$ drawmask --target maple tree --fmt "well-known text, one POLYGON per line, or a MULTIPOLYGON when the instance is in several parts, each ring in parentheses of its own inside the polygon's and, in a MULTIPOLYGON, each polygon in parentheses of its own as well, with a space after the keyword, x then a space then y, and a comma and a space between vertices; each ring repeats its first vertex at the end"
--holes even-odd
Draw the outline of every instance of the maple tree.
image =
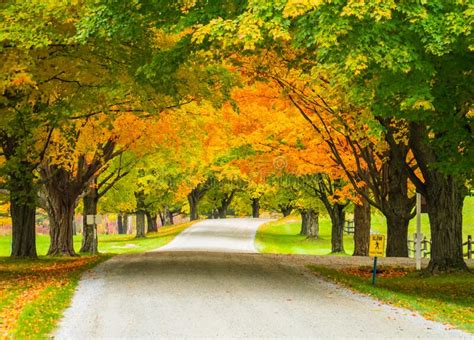
POLYGON ((134 189, 133 188, 136 203, 137 221, 137 237, 145 237, 146 232, 157 232, 157 217, 160 215, 161 225, 173 224, 173 219, 175 215, 180 213, 184 203, 182 198, 176 195, 177 188, 182 179, 183 171, 179 163, 173 161, 173 159, 167 159, 171 150, 161 149, 149 154, 145 159, 141 159, 137 166, 132 181, 128 183, 133 183, 134 189), (147 228, 145 233, 145 218, 146 220, 147 228))
POLYGON ((98 206, 99 200, 111 190, 120 181, 129 174, 135 163, 135 158, 129 151, 119 152, 118 157, 112 159, 106 164, 104 168, 100 169, 100 174, 96 173, 89 181, 88 188, 84 189, 82 203, 83 209, 82 213, 83 219, 83 228, 82 230, 83 236, 80 253, 97 253, 98 249, 98 239, 94 234, 97 227, 94 219, 92 224, 87 220, 87 216, 98 215, 98 206))
MULTIPOLYGON (((255 154, 249 157, 249 162, 259 162, 261 174, 272 173, 284 191, 280 191, 280 195, 275 195, 276 204, 285 217, 297 206, 297 202, 302 187, 306 189, 306 196, 309 192, 315 201, 320 201, 321 205, 325 207, 332 221, 332 252, 343 252, 342 238, 345 219, 344 210, 354 195, 344 178, 344 171, 330 158, 326 143, 305 124, 305 120, 295 109, 290 100, 281 94, 278 87, 273 87, 263 83, 258 83, 253 86, 234 91, 233 98, 238 106, 238 113, 229 106, 224 109, 227 118, 233 125, 234 133, 241 138, 242 143, 250 144, 255 150, 255 154)), ((306 220, 306 208, 308 208, 311 216, 315 221, 314 210, 309 201, 307 207, 298 206, 303 212, 306 220)))
MULTIPOLYGON (((13 256, 36 256, 34 234, 34 212, 36 204, 36 192, 35 183, 37 166, 42 163, 42 176, 50 178, 58 173, 56 163, 51 169, 44 159, 51 137, 58 129, 63 133, 71 127, 70 120, 84 121, 99 113, 109 114, 126 106, 129 111, 156 114, 166 109, 183 105, 200 96, 213 96, 218 99, 217 93, 225 93, 225 88, 220 81, 224 69, 211 65, 205 65, 195 60, 179 41, 184 35, 163 31, 168 22, 156 26, 156 18, 152 19, 142 13, 146 9, 136 4, 124 4, 79 3, 72 6, 66 0, 52 3, 7 3, 2 6, 1 51, 7 61, 2 66, 2 123, 1 144, 8 164, 2 167, 8 180, 13 209, 13 256), (124 17, 122 5, 137 15, 124 17)), ((56 209, 53 219, 59 220, 62 238, 70 240, 63 250, 52 249, 51 254, 73 254, 68 218, 61 215, 72 215, 71 209, 84 186, 81 182, 76 186, 73 197, 67 203, 68 209, 56 209)), ((183 11, 181 4, 168 3, 167 10, 160 8, 160 14, 166 17, 183 11)), ((102 145, 109 150, 114 146, 114 141, 102 145)), ((58 191, 58 187, 52 184, 47 192, 58 191)), ((97 170, 91 168, 84 180, 88 182, 89 174, 97 170)))
MULTIPOLYGON (((409 150, 405 126, 402 122, 391 119, 379 120, 373 119, 365 111, 356 109, 348 103, 346 97, 335 88, 327 78, 321 76, 315 81, 311 75, 305 75, 298 55, 291 52, 282 57, 277 53, 263 51, 261 57, 241 58, 236 62, 246 75, 267 80, 270 86, 279 87, 312 128, 327 145, 327 152, 333 155, 330 161, 343 171, 343 175, 359 196, 355 202, 356 206, 355 233, 356 243, 355 254, 366 255, 368 251, 366 240, 370 230, 370 204, 378 209, 386 216, 388 228, 387 256, 408 256, 407 240, 408 224, 413 215, 414 193, 409 188, 409 171, 403 164, 408 161, 409 150)), ((315 67, 314 63, 305 61, 305 67, 315 67)), ((416 162, 412 162, 411 166, 416 166, 416 162)), ((268 94, 261 94, 268 99, 268 94)))
MULTIPOLYGON (((426 195, 429 206, 429 214, 435 250, 428 271, 466 268, 462 259, 461 242, 462 221, 461 216, 463 198, 466 193, 466 182, 472 181, 472 133, 468 127, 472 125, 472 108, 467 79, 471 65, 469 55, 472 16, 467 3, 446 4, 441 1, 417 4, 373 3, 350 3, 312 2, 295 0, 271 2, 253 1, 240 16, 229 20, 219 18, 200 28, 195 40, 208 47, 214 43, 232 53, 247 54, 266 53, 267 47, 282 54, 289 45, 300 54, 297 60, 303 74, 318 82, 327 81, 345 95, 347 102, 358 112, 367 112, 371 121, 378 120, 390 124, 394 122, 406 124, 408 141, 416 163, 409 157, 398 157, 396 161, 402 170, 402 181, 406 183, 406 172, 419 191, 426 195), (391 27, 404 27, 394 35, 391 27), (232 39, 237 33, 239 40, 232 39), (445 193, 440 200, 439 192, 445 193), (450 243, 442 242, 449 237, 450 243)), ((400 206, 406 213, 412 200, 404 194, 407 190, 400 191, 400 206)), ((406 237, 399 230, 392 239, 406 237)), ((406 221, 408 213, 396 217, 406 221)), ((403 143, 394 148, 403 149, 403 143)), ((391 177, 398 173, 392 171, 391 177)))
POLYGON ((337 74, 338 81, 355 105, 370 105, 371 113, 376 117, 386 118, 395 117, 406 121, 409 134, 409 143, 420 172, 416 173, 406 161, 411 179, 419 191, 425 195, 428 205, 432 239, 432 253, 428 271, 447 270, 454 268, 466 268, 462 254, 462 205, 466 190, 465 183, 473 178, 472 154, 473 134, 466 127, 472 125, 472 94, 469 88, 469 71, 473 67, 470 56, 472 14, 467 3, 448 3, 437 1, 413 5, 389 3, 379 7, 368 3, 361 6, 349 5, 303 5, 298 1, 286 3, 284 14, 288 17, 296 18, 301 25, 315 16, 323 19, 310 29, 300 27, 294 35, 298 42, 309 33, 318 38, 318 44, 324 44, 326 51, 316 50, 314 56, 319 60, 324 59, 323 66, 332 65, 331 74, 337 74), (394 35, 391 29, 394 25, 400 28, 394 35), (337 47, 334 43, 335 32, 340 32, 337 38, 337 47), (367 21, 368 25, 360 26, 360 21, 367 21), (333 28, 327 31, 328 24, 333 28))
MULTIPOLYGON (((139 147, 143 138, 148 137, 153 124, 147 124, 132 113, 122 113, 110 122, 105 121, 110 117, 99 114, 89 118, 85 123, 78 121, 62 127, 61 132, 57 131, 53 133, 48 151, 39 169, 47 194, 47 205, 51 223, 50 231, 51 241, 48 255, 74 255, 73 240, 73 229, 72 224, 74 212, 80 196, 87 191, 89 185, 97 185, 96 179, 105 168, 109 161, 121 155, 124 151, 139 147)), ((88 225, 84 231, 84 241, 83 250, 90 250, 92 226, 88 225)), ((95 210, 94 204, 97 197, 91 197, 92 201, 86 199, 85 208, 95 210)), ((91 195, 98 194, 94 190, 91 195)))
MULTIPOLYGON (((388 233, 387 244, 387 256, 408 257, 407 237, 409 220, 415 215, 413 210, 415 202, 414 192, 410 189, 409 172, 404 162, 415 164, 409 153, 407 133, 403 122, 390 119, 373 121, 364 116, 364 112, 357 111, 354 107, 344 105, 345 100, 324 81, 320 85, 312 86, 305 82, 301 86, 279 76, 276 81, 288 93, 291 101, 318 134, 322 136, 335 163, 343 170, 345 176, 359 196, 355 209, 356 216, 355 221, 356 238, 367 239, 370 227, 370 204, 381 211, 386 216, 388 233), (323 99, 319 93, 327 93, 323 99), (330 93, 336 93, 335 99, 330 93), (302 90, 300 86, 307 87, 302 90)), ((355 253, 361 255, 367 255, 366 243, 355 243, 363 245, 363 250, 356 246, 355 253)))
MULTIPOLYGON (((105 198, 104 206, 121 200, 120 213, 137 213, 137 237, 145 236, 145 219, 150 232, 156 230, 158 214, 163 224, 171 222, 175 213, 188 211, 192 220, 199 218, 199 210, 223 219, 237 196, 251 204, 253 217, 259 217, 261 205, 286 215, 297 210, 302 214, 302 234, 317 235, 317 217, 323 207, 332 219, 333 252, 342 251, 342 230, 347 204, 355 204, 355 255, 366 255, 371 206, 381 211, 388 221, 387 256, 407 256, 407 229, 413 214, 415 188, 427 198, 433 244, 430 271, 466 268, 462 256, 462 204, 473 177, 472 91, 469 82, 472 65, 472 13, 468 3, 445 3, 439 0, 420 4, 289 0, 242 2, 238 1, 92 2, 70 4, 66 1, 1 4, 0 51, 4 60, 0 82, 0 145, 2 149, 0 173, 10 197, 13 226, 12 256, 36 256, 34 227, 38 188, 44 185, 52 224, 50 254, 72 254, 72 214, 81 196, 85 215, 96 215, 99 198, 105 198), (130 150, 138 162, 124 171, 116 160, 130 150), (117 199, 114 187, 125 174, 131 176, 130 184, 118 186, 128 201, 117 199), (148 148, 153 155, 145 157, 140 152, 148 148), (236 84, 243 87, 230 92, 236 84)), ((82 252, 93 249, 92 227, 85 223, 82 252)))
MULTIPOLYGON (((13 238, 12 245, 12 256, 21 256, 36 257, 35 238, 36 179, 35 170, 45 154, 51 135, 60 122, 70 114, 73 107, 80 108, 82 96, 74 95, 77 87, 94 82, 97 78, 80 76, 78 58, 84 56, 85 48, 76 44, 73 38, 74 32, 74 23, 85 9, 79 5, 71 6, 62 1, 51 3, 2 3, 0 34, 0 50, 3 59, 0 86, 2 127, 0 133, 0 144, 7 161, 1 168, 6 177, 12 208, 13 238), (52 21, 56 25, 48 25, 52 21)), ((98 94, 95 88, 85 86, 84 95, 98 94)), ((100 77, 100 69, 94 75, 100 77)))

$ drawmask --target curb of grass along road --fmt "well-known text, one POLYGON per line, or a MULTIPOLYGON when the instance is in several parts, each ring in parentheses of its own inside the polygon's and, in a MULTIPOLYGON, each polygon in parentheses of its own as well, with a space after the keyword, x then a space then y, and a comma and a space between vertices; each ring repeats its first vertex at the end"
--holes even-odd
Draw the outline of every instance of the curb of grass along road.
POLYGON ((100 255, 95 257, 88 256, 69 258, 47 258, 41 257, 37 260, 25 260, 5 258, 0 259, 0 266, 2 270, 0 274, 0 292, 3 296, 2 290, 6 290, 10 293, 8 301, 0 306, 0 338, 47 338, 54 329, 62 314, 64 309, 69 305, 82 274, 88 270, 112 257, 111 255, 100 255))
POLYGON ((409 310, 419 314, 426 319, 443 323, 448 328, 457 328, 474 334, 474 287, 473 283, 474 275, 469 272, 423 277, 412 269, 386 266, 380 269, 386 270, 387 275, 379 275, 378 286, 372 286, 370 276, 370 268, 363 267, 334 269, 322 266, 306 265, 315 275, 341 285, 355 292, 364 294, 384 303, 409 310))

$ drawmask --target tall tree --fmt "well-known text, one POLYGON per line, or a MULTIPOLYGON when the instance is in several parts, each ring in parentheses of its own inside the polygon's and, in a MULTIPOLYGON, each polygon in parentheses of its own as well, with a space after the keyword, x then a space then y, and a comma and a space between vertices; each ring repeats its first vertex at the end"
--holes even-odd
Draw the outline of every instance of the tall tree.
POLYGON ((35 238, 35 213, 37 190, 35 170, 42 159, 47 148, 52 131, 72 112, 72 107, 79 108, 81 100, 75 92, 78 84, 83 84, 84 80, 77 72, 77 53, 84 49, 74 41, 74 23, 87 7, 80 4, 72 5, 62 1, 52 3, 26 2, 22 3, 10 2, 1 5, 0 36, 0 52, 2 59, 0 85, 0 145, 7 161, 2 168, 11 197, 13 231, 12 256, 29 257, 36 257, 35 238))
POLYGON ((359 7, 354 4, 303 4, 296 0, 287 4, 283 14, 290 18, 296 18, 295 43, 308 47, 315 47, 313 55, 323 68, 331 65, 331 72, 354 104, 368 106, 373 116, 385 118, 394 117, 408 121, 410 144, 422 177, 417 175, 410 164, 405 164, 417 189, 426 195, 432 238, 432 251, 428 271, 444 271, 454 269, 467 269, 462 254, 462 206, 466 192, 465 183, 473 178, 473 153, 474 138, 472 132, 472 87, 470 83, 470 73, 474 61, 470 47, 472 39, 472 14, 467 3, 436 1, 413 4, 404 3, 382 4, 366 3, 359 7), (318 24, 310 26, 304 24, 310 21, 318 24), (308 42, 307 36, 317 38, 308 42))
MULTIPOLYGON (((99 179, 95 177, 91 180, 89 188, 86 188, 83 197, 83 235, 80 253, 85 252, 94 253, 98 251, 98 238, 94 236, 97 228, 95 221, 93 224, 89 224, 87 220, 88 215, 98 215, 98 201, 123 178, 129 173, 130 169, 129 167, 133 165, 134 161, 126 161, 124 155, 120 154, 116 163, 117 164, 112 164, 110 168, 103 172, 99 179)), ((118 216, 118 228, 119 234, 123 234, 123 221, 122 216, 120 213, 118 216)))

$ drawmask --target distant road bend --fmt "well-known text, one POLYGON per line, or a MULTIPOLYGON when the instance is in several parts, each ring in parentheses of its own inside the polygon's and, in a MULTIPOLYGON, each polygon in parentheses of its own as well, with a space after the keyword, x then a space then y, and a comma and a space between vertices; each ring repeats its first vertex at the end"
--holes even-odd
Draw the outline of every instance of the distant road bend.
POLYGON ((237 218, 233 219, 205 220, 197 223, 186 229, 167 245, 156 250, 161 252, 172 251, 191 251, 214 252, 251 253, 258 253, 255 247, 254 243, 256 232, 260 225, 272 219, 258 219, 237 218))
POLYGON ((66 312, 54 337, 60 339, 100 339, 105 338, 124 339, 185 338, 321 338, 325 339, 342 338, 348 339, 359 338, 369 339, 392 338, 459 338, 472 339, 471 335, 455 330, 447 330, 442 324, 428 321, 405 310, 384 305, 316 277, 304 266, 286 258, 256 254, 253 242, 257 227, 268 220, 260 219, 226 219, 222 220, 206 220, 195 224, 179 235, 171 243, 155 252, 117 256, 97 267, 83 277, 70 307, 66 312))

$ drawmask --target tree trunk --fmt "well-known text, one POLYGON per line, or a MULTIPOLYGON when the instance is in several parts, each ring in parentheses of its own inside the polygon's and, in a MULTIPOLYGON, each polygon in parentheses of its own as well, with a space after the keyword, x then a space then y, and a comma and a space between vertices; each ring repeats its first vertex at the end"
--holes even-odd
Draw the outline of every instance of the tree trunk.
POLYGON ((308 238, 317 239, 319 236, 319 212, 317 212, 313 209, 309 209, 307 213, 307 236, 308 238))
POLYGON ((429 132, 423 124, 410 123, 410 145, 424 179, 424 184, 418 179, 412 178, 420 191, 425 194, 430 224, 432 242, 431 247, 431 258, 427 270, 432 273, 435 272, 445 272, 453 270, 467 270, 467 266, 463 259, 462 238, 462 212, 463 204, 466 192, 465 182, 462 180, 456 180, 453 176, 442 173, 433 166, 438 160, 436 150, 430 145, 428 136, 429 132))
POLYGON ((58 195, 54 195, 53 193, 49 193, 48 198, 50 225, 50 246, 47 255, 52 256, 74 256, 76 255, 73 244, 73 228, 72 224, 74 216, 74 209, 76 204, 67 198, 70 196, 66 193, 62 193, 58 195))
POLYGON ((360 205, 355 204, 354 211, 354 251, 353 256, 368 256, 369 247, 369 243, 371 224, 371 208, 369 204, 365 198, 361 198, 362 204, 360 205))
POLYGON ((345 205, 336 204, 333 205, 329 214, 331 219, 332 229, 331 241, 332 249, 332 253, 337 253, 344 252, 343 239, 343 233, 345 218, 345 213, 344 211, 345 205))
POLYGON ((209 178, 206 182, 202 183, 201 183, 191 191, 188 195, 188 200, 190 208, 190 220, 196 220, 199 218, 198 207, 199 202, 203 197, 209 188, 209 178))
POLYGON ((222 206, 218 208, 217 209, 218 213, 218 217, 222 219, 225 219, 227 215, 227 206, 225 205, 223 206, 222 206))
POLYGON ((145 221, 145 197, 143 192, 135 192, 136 202, 137 206, 135 207, 137 208, 136 215, 136 238, 141 238, 145 237, 146 230, 145 221))
POLYGON ((158 217, 156 213, 155 213, 151 215, 151 220, 153 224, 153 228, 154 232, 157 232, 158 230, 158 226, 157 219, 158 217))
POLYGON ((281 213, 283 214, 283 217, 286 217, 290 215, 293 209, 293 207, 289 205, 285 205, 287 206, 280 206, 281 213))
POLYGON ((426 198, 431 230, 431 259, 428 268, 428 272, 434 272, 449 271, 453 269, 467 270, 467 266, 463 259, 462 238, 462 214, 464 198, 464 188, 451 177, 446 177, 438 173, 438 181, 430 182, 427 186, 427 193, 426 198))
POLYGON ((387 240, 386 257, 408 257, 408 227, 410 219, 406 217, 402 216, 396 212, 384 214, 386 218, 387 224, 387 240))
POLYGON ((96 227, 96 223, 90 224, 87 223, 87 215, 97 215, 97 205, 99 196, 98 195, 97 190, 94 186, 83 198, 83 234, 82 245, 80 251, 82 253, 91 253, 95 254, 98 250, 98 241, 95 234, 96 227))
POLYGON ((147 226, 148 226, 147 231, 148 233, 152 232, 156 232, 158 231, 156 218, 158 217, 155 215, 153 215, 148 212, 146 212, 147 226))
POLYGON ((300 235, 307 235, 308 231, 308 212, 306 209, 302 209, 300 213, 301 215, 301 224, 300 235))
POLYGON ((301 209, 301 218, 302 222, 301 225, 300 234, 309 237, 307 238, 312 238, 317 239, 319 236, 319 212, 315 211, 315 210, 311 208, 309 209, 301 209))
POLYGON ((123 214, 121 213, 119 213, 117 217, 117 230, 118 234, 124 234, 124 229, 123 218, 123 214))
POLYGON ((252 198, 252 217, 255 218, 259 218, 260 214, 260 198, 252 198))
POLYGON ((408 257, 408 246, 407 242, 408 232, 408 226, 414 206, 414 199, 409 197, 408 186, 408 171, 405 163, 408 152, 408 147, 402 143, 396 141, 390 135, 388 139, 390 145, 388 161, 387 162, 387 199, 382 205, 382 212, 386 218, 387 222, 387 243, 386 256, 391 257, 408 257))
POLYGON ((232 190, 231 193, 227 194, 227 193, 223 195, 223 198, 222 198, 220 203, 220 207, 217 208, 219 218, 221 218, 223 219, 227 217, 227 214, 228 208, 232 202, 235 194, 236 190, 232 190))
POLYGON ((145 228, 146 230, 145 223, 145 213, 142 211, 137 211, 136 214, 136 238, 144 238, 145 236, 145 228))
POLYGON ((198 209, 198 201, 193 193, 192 191, 188 196, 188 200, 190 208, 190 219, 191 221, 196 220, 199 218, 198 209))
POLYGON ((123 230, 124 234, 128 234, 129 232, 129 216, 131 216, 127 213, 126 212, 123 216, 123 230))
POLYGON ((30 115, 21 109, 16 113, 14 118, 9 125, 12 130, 8 132, 3 120, 0 130, 0 147, 2 151, 2 156, 6 161, 2 166, 2 170, 6 170, 1 174, 6 180, 6 185, 10 195, 10 210, 12 222, 12 237, 11 256, 16 257, 37 258, 36 243, 36 233, 35 229, 37 190, 34 172, 36 165, 30 160, 35 158, 35 155, 30 153, 34 150, 29 143, 33 142, 31 132, 31 119, 30 115))
POLYGON ((35 191, 33 181, 33 174, 29 171, 23 171, 21 167, 18 173, 10 174, 10 179, 9 183, 10 195, 12 226, 12 242, 11 257, 24 257, 37 258, 36 244, 35 223, 36 204, 35 206, 35 191))
POLYGON ((174 225, 174 215, 173 211, 168 210, 168 217, 169 223, 170 225, 174 225))
POLYGON ((51 256, 76 256, 73 243, 73 226, 74 212, 79 195, 83 192, 87 182, 76 182, 71 176, 69 172, 54 165, 45 164, 40 170, 47 194, 47 207, 50 220, 50 246, 47 254, 51 256))
POLYGON ((163 211, 159 211, 158 213, 159 219, 160 217, 160 222, 161 226, 165 226, 166 220, 164 214, 164 212, 163 211))

